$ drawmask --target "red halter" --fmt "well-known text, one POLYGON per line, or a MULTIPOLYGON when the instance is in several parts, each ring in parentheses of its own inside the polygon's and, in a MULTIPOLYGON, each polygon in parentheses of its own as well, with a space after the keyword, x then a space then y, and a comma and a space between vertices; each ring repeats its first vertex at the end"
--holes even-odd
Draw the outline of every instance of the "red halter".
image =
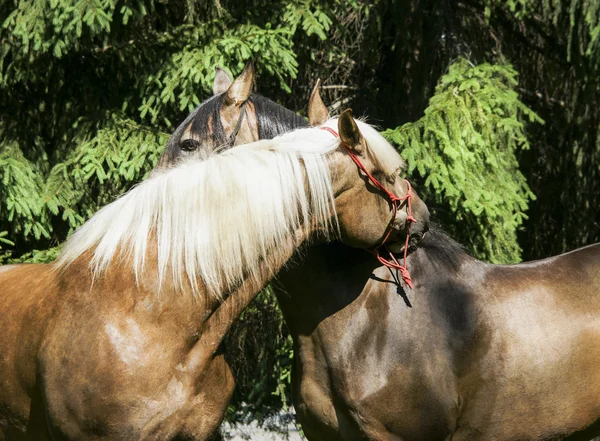
MULTIPOLYGON (((341 144, 346 150, 350 157, 360 170, 364 172, 373 185, 385 193, 392 205, 393 209, 393 215, 382 241, 380 245, 368 250, 375 255, 380 263, 389 268, 400 270, 403 281, 412 289, 412 280, 406 266, 406 262, 409 243, 410 231, 411 223, 417 222, 412 213, 412 188, 408 180, 404 179, 408 187, 407 195, 401 197, 397 196, 388 190, 374 177, 369 172, 354 152, 349 149, 347 145, 342 142, 341 144), (404 249, 403 264, 400 264, 392 252, 384 245, 390 236, 393 229, 393 225, 398 211, 399 205, 402 201, 406 201, 407 208, 406 229, 406 240, 404 249), (380 250, 383 246, 389 254, 391 260, 386 259, 381 255, 380 250)), ((321 129, 327 131, 337 138, 339 138, 338 132, 328 127, 321 127, 321 129)))

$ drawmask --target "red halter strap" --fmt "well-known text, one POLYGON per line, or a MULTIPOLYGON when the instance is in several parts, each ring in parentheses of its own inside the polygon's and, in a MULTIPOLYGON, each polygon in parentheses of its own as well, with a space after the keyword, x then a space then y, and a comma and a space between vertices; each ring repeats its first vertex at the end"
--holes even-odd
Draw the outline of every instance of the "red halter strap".
MULTIPOLYGON (((408 187, 407 195, 401 197, 397 196, 384 187, 366 168, 355 153, 349 149, 347 145, 342 142, 341 145, 343 146, 350 157, 360 170, 362 170, 374 186, 383 192, 387 196, 391 203, 393 208, 393 214, 383 239, 380 245, 368 251, 374 254, 380 263, 389 268, 400 270, 403 281, 412 289, 413 287, 412 280, 406 266, 406 262, 409 243, 410 231, 411 223, 416 222, 412 212, 412 188, 408 180, 404 179, 408 187), (406 201, 407 208, 406 229, 406 237, 403 260, 403 264, 400 264, 392 252, 385 245, 390 236, 393 229, 393 225, 399 208, 399 202, 406 201), (379 251, 383 246, 390 256, 390 260, 383 257, 379 251)), ((321 129, 327 131, 337 138, 339 138, 338 132, 328 127, 321 127, 321 129)))

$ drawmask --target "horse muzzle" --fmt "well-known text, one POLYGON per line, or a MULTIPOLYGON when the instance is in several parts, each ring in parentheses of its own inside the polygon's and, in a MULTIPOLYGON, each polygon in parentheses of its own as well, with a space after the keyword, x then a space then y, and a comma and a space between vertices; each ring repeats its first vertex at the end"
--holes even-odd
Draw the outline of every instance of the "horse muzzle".
POLYGON ((413 194, 412 207, 414 222, 410 222, 406 206, 403 206, 398 212, 394 221, 393 229, 394 233, 391 236, 387 246, 393 253, 398 253, 403 251, 406 243, 406 234, 409 234, 409 246, 412 247, 417 245, 429 229, 429 210, 422 200, 415 194, 413 194))

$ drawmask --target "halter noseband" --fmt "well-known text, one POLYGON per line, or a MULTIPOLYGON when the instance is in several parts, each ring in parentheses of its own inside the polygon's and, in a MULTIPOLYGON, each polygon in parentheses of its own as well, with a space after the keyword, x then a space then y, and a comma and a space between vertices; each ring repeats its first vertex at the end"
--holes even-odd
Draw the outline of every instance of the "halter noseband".
MULTIPOLYGON (((410 231, 411 223, 417 222, 412 213, 412 198, 413 194, 411 184, 405 178, 408 188, 406 196, 397 196, 384 187, 374 176, 372 176, 358 157, 345 143, 341 142, 341 144, 358 168, 364 172, 373 185, 384 193, 390 201, 393 208, 393 214, 383 239, 380 245, 367 251, 373 253, 381 264, 389 268, 401 271, 402 280, 412 289, 412 280, 406 266, 407 254, 409 245, 410 231), (403 262, 401 265, 394 255, 385 244, 391 235, 400 203, 406 201, 407 210, 406 227, 406 238, 403 258, 403 262), (390 260, 383 257, 379 251, 383 247, 389 254, 390 260)), ((338 132, 328 127, 321 127, 321 129, 327 131, 337 138, 339 138, 338 132)))
POLYGON ((233 131, 229 137, 229 147, 233 147, 235 143, 238 134, 241 128, 242 123, 246 114, 246 108, 248 101, 249 100, 245 100, 242 104, 240 108, 240 116, 233 131))

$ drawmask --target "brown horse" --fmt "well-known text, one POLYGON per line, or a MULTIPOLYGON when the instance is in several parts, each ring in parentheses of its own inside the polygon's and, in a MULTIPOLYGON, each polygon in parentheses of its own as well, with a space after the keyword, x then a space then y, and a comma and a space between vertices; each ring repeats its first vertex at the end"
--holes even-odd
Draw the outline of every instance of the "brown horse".
MULTIPOLYGON (((275 287, 283 313, 294 340, 293 396, 299 420, 310 441, 349 440, 588 440, 600 432, 600 244, 540 261, 515 265, 490 265, 470 257, 462 247, 435 229, 413 245, 407 261, 415 286, 408 288, 396 272, 380 265, 367 253, 334 243, 310 248, 295 264, 281 272, 275 287)), ((316 91, 310 99, 311 124, 329 116, 316 91)))
POLYGON ((293 112, 252 91, 255 78, 253 63, 249 62, 239 76, 233 81, 224 70, 217 68, 213 88, 214 96, 206 100, 188 116, 172 135, 159 162, 158 167, 171 166, 181 160, 206 157, 215 150, 252 142, 262 139, 269 139, 297 128, 308 127, 307 122, 293 112))
MULTIPOLYGON (((159 170, 129 193, 101 210, 69 239, 58 262, 51 265, 17 265, 0 269, 0 350, 3 355, 0 365, 0 439, 134 440, 207 439, 215 435, 226 410, 233 386, 230 370, 217 350, 230 325, 254 296, 274 276, 302 244, 338 237, 349 246, 368 248, 402 238, 406 229, 407 211, 390 209, 387 190, 401 196, 410 190, 398 174, 402 162, 393 148, 371 126, 353 120, 349 111, 327 123, 328 131, 308 128, 274 140, 254 143, 218 154, 202 154, 204 160, 179 158, 174 166, 159 170), (384 182, 384 189, 374 188, 352 162, 357 159, 365 171, 384 182), (329 132, 339 130, 339 139, 329 132)), ((183 151, 189 152, 204 147, 194 131, 184 129, 176 136, 183 151)), ((413 193, 412 206, 417 228, 426 229, 428 212, 423 203, 413 193)))
POLYGON ((325 440, 587 440, 600 434, 600 243, 541 261, 512 265, 492 265, 476 260, 445 235, 435 230, 428 232, 408 256, 408 268, 413 278, 414 288, 407 287, 395 272, 376 264, 367 254, 334 243, 309 249, 299 264, 282 272, 276 289, 283 314, 294 340, 295 352, 293 395, 299 420, 310 441, 325 440))

